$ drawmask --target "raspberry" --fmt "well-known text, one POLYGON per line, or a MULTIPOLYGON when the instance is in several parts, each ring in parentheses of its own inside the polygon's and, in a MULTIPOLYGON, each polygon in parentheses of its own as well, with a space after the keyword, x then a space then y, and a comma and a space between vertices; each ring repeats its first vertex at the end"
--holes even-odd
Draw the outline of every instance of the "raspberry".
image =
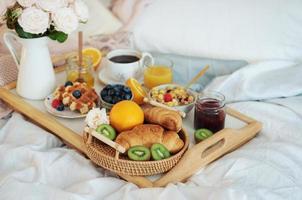
POLYGON ((62 102, 58 99, 54 99, 52 102, 52 104, 51 104, 53 108, 57 109, 61 103, 62 102))
POLYGON ((165 102, 169 102, 173 100, 173 98, 171 94, 169 93, 164 94, 164 98, 163 96, 165 102))

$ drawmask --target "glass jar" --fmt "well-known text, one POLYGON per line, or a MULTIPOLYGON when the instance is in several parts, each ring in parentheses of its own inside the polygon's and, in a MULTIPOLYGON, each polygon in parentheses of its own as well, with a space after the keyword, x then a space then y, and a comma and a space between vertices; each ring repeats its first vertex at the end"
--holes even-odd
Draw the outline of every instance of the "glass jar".
POLYGON ((79 60, 77 55, 72 55, 74 56, 70 56, 67 60, 66 75, 67 73, 67 81, 76 82, 86 82, 89 87, 93 87, 94 85, 94 78, 92 70, 92 59, 89 57, 83 56, 82 61, 82 65, 79 64, 79 60))
POLYGON ((211 91, 200 93, 197 100, 195 104, 194 123, 194 128, 196 129, 205 128, 210 130, 214 133, 215 133, 223 129, 224 129, 225 123, 225 119, 226 115, 225 110, 225 96, 219 92, 211 91))

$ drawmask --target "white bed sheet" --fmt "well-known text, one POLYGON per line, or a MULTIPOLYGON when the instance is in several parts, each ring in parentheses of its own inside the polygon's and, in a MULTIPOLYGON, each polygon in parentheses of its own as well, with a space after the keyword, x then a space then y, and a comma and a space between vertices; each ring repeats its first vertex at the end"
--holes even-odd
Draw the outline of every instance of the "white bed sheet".
MULTIPOLYGON (((223 157, 201 170, 186 183, 169 184, 166 188, 140 189, 136 186, 119 179, 109 172, 94 166, 85 158, 73 150, 62 147, 62 143, 57 138, 32 124, 25 121, 20 115, 15 113, 0 131, 0 199, 31 199, 130 199, 231 199, 235 200, 240 199, 302 199, 302 121, 300 113, 302 104, 298 97, 276 98, 274 100, 266 99, 265 102, 246 100, 229 105, 259 120, 263 123, 263 129, 257 137, 247 144, 235 151, 223 157)), ((236 73, 249 74, 248 67, 240 70, 222 80, 214 81, 210 88, 224 92, 231 92, 239 87, 223 86, 237 78, 236 73)), ((286 90, 297 89, 299 85, 294 84, 286 90)), ((268 64, 262 63, 262 70, 268 64)), ((290 94, 289 90, 281 94, 290 94)), ((260 66, 254 70, 261 70, 260 66)), ((297 83, 292 79, 290 83, 297 83)), ((245 80, 241 80, 244 86, 245 80)), ((234 100, 238 97, 233 95, 234 100)), ((188 120, 192 119, 192 114, 188 120)), ((248 82, 256 84, 252 81, 248 82)))

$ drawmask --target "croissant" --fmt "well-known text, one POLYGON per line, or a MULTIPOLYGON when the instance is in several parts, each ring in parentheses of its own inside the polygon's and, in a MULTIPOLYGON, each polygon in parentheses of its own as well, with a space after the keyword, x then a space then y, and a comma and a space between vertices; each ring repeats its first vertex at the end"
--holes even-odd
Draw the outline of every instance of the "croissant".
POLYGON ((180 115, 175 111, 169 110, 164 108, 158 107, 143 106, 142 108, 144 112, 145 121, 149 123, 152 123, 160 125, 169 130, 178 132, 181 129, 182 125, 182 119, 180 115))
POLYGON ((168 149, 170 153, 176 153, 181 150, 184 145, 184 143, 182 139, 181 140, 179 136, 176 132, 172 131, 166 131, 165 133, 164 131, 164 136, 162 142, 163 145, 168 149))
POLYGON ((132 146, 141 145, 148 147, 148 148, 152 146, 152 144, 157 143, 161 143, 162 138, 163 136, 164 130, 161 126, 157 125, 145 124, 143 125, 139 125, 133 128, 132 130, 128 131, 121 132, 117 137, 115 141, 116 142, 121 145, 127 150, 132 146))
POLYGON ((117 137, 115 141, 116 142, 121 145, 127 150, 132 146, 141 145, 145 146, 149 148, 155 143, 160 143, 164 145, 168 150, 169 152, 174 153, 178 152, 184 146, 184 142, 180 139, 177 133, 173 131, 168 131, 164 132, 164 130, 161 126, 157 125, 149 124, 142 124, 144 125, 139 125, 133 128, 132 130, 128 131, 121 132, 117 137))

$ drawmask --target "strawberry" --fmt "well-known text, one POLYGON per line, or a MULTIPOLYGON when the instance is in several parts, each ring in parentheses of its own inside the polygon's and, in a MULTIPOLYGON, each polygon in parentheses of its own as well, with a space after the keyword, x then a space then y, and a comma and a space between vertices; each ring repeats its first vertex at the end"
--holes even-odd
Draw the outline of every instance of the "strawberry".
POLYGON ((173 100, 173 98, 171 94, 169 93, 164 94, 164 98, 163 96, 165 102, 169 102, 173 100))
POLYGON ((61 103, 62 102, 58 99, 54 99, 52 102, 52 104, 51 104, 53 108, 57 109, 61 103))

